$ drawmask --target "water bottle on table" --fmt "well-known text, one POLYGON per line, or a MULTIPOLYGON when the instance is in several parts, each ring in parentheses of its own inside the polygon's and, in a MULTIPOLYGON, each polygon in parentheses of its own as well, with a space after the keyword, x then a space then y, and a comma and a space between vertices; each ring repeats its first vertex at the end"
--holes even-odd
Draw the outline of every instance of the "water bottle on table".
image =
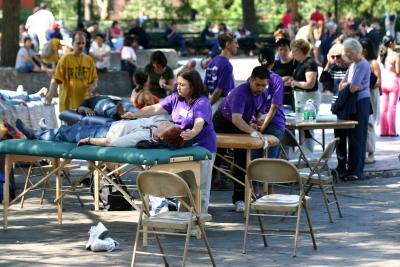
POLYGON ((303 92, 299 91, 295 91, 294 93, 295 101, 295 107, 296 121, 302 121, 303 119, 303 104, 302 100, 303 96, 303 92))
POLYGON ((316 119, 316 109, 314 105, 314 101, 312 99, 308 99, 304 107, 304 118, 303 116, 304 121, 315 121, 316 119))

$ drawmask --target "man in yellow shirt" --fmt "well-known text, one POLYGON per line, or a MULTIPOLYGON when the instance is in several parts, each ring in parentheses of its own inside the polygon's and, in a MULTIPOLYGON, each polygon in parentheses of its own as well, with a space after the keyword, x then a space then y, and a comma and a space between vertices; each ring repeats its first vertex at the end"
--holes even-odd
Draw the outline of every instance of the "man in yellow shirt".
POLYGON ((61 112, 67 109, 77 109, 82 101, 90 97, 97 86, 98 75, 97 75, 95 63, 91 57, 83 53, 86 42, 86 35, 82 32, 75 32, 73 39, 73 53, 64 55, 58 63, 49 87, 49 91, 44 102, 50 105, 57 89, 57 86, 60 85, 59 107, 60 112, 61 112))

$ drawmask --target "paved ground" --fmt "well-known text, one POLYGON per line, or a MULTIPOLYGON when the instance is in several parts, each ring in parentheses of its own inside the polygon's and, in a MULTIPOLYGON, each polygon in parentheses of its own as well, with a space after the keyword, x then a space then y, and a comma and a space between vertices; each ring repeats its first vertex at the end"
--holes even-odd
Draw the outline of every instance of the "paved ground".
MULTIPOLYGON (((312 218, 317 238, 318 250, 313 251, 309 236, 302 234, 297 258, 292 258, 292 239, 279 237, 269 239, 270 247, 264 249, 260 236, 249 236, 249 250, 247 256, 241 253, 243 234, 243 219, 241 215, 233 211, 233 207, 230 203, 230 191, 212 191, 210 212, 213 216, 213 221, 207 225, 206 229, 218 266, 400 266, 400 253, 398 246, 400 241, 399 224, 400 205, 398 201, 400 194, 400 177, 370 179, 352 183, 341 183, 337 185, 344 216, 343 220, 338 218, 336 210, 334 210, 334 224, 329 223, 319 192, 312 192, 312 218)), ((16 206, 10 211, 9 231, 0 231, 0 266, 129 266, 138 215, 137 211, 113 212, 90 212, 91 198, 85 189, 81 189, 85 199, 86 206, 81 208, 73 197, 68 197, 64 203, 64 225, 56 225, 56 208, 51 204, 52 196, 48 196, 46 203, 40 208, 37 197, 30 197, 23 210, 16 206), (84 249, 88 237, 87 230, 101 220, 110 229, 110 236, 120 242, 121 249, 111 252, 95 253, 84 249)), ((189 254, 191 258, 187 266, 210 266, 207 257, 202 254, 194 252, 189 254)), ((152 266, 161 264, 161 260, 139 257, 139 266, 152 266)), ((162 240, 170 250, 180 246, 182 239, 174 238, 167 240, 163 238, 162 240)), ((287 229, 295 225, 290 221, 274 221, 271 225, 278 225, 283 229, 287 229)), ((194 240, 193 246, 198 247, 202 245, 198 240, 194 240)), ((179 266, 178 262, 171 260, 172 266, 179 266)), ((253 229, 257 229, 253 220, 253 229)))

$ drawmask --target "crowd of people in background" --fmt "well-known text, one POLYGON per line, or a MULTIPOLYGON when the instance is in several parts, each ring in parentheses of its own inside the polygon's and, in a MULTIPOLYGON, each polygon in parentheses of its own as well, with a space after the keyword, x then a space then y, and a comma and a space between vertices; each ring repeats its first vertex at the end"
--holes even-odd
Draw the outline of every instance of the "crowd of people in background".
MULTIPOLYGON (((41 5, 21 29, 21 47, 16 60, 16 72, 44 71, 48 68, 56 68, 46 99, 49 103, 55 93, 57 84, 61 85, 60 110, 77 107, 96 87, 98 77, 97 72, 107 71, 110 67, 110 54, 114 51, 120 52, 121 70, 127 71, 132 79, 132 90, 131 100, 136 107, 145 110, 138 113, 130 113, 124 118, 138 118, 158 114, 170 113, 175 121, 192 130, 182 135, 186 139, 196 138, 215 155, 204 168, 210 171, 209 165, 214 163, 216 148, 214 143, 215 136, 209 131, 236 133, 246 133, 260 137, 264 134, 271 134, 282 140, 285 126, 284 105, 295 111, 297 105, 303 105, 310 100, 318 113, 322 93, 336 95, 347 104, 345 110, 337 111, 340 118, 356 120, 358 124, 352 130, 335 130, 335 136, 341 138, 336 152, 339 163, 338 172, 344 179, 353 180, 362 177, 364 163, 374 162, 375 144, 375 127, 380 123, 380 136, 396 136, 396 112, 400 87, 400 54, 396 51, 395 26, 397 14, 385 13, 385 32, 375 18, 358 20, 348 15, 339 20, 330 12, 324 14, 318 5, 308 19, 295 20, 290 9, 286 10, 274 35, 275 44, 270 47, 261 47, 249 31, 241 23, 234 32, 221 22, 215 31, 211 22, 207 21, 200 35, 202 41, 211 47, 206 57, 189 60, 185 67, 189 72, 180 74, 176 80, 163 52, 153 52, 147 65, 141 67, 137 61, 136 51, 151 46, 145 30, 138 21, 133 21, 129 29, 122 29, 116 21, 102 34, 96 22, 86 29, 81 22, 70 42, 65 32, 45 5, 41 5), (235 84, 230 58, 236 55, 240 46, 249 54, 258 53, 259 66, 254 68, 248 81, 240 85, 235 84), (190 126, 181 121, 183 114, 191 114, 190 126), (74 75, 66 75, 67 68, 74 68, 74 75), (59 50, 64 47, 63 56, 59 58, 59 50), (46 48, 54 52, 48 56, 46 48), (193 104, 197 111, 190 111, 193 104), (75 83, 81 81, 77 89, 75 83)), ((188 56, 188 51, 184 37, 179 31, 175 21, 165 28, 165 39, 169 45, 176 46, 181 56, 188 56)), ((236 184, 232 200, 237 211, 243 211, 244 188, 236 184)), ((314 141, 313 131, 304 131, 306 147, 313 152, 314 141)), ((234 163, 244 168, 244 151, 234 150, 234 163)), ((234 175, 244 181, 244 175, 240 169, 235 168, 234 175)), ((271 150, 270 157, 277 157, 279 151, 271 150)), ((208 183, 203 186, 209 191, 208 183)))

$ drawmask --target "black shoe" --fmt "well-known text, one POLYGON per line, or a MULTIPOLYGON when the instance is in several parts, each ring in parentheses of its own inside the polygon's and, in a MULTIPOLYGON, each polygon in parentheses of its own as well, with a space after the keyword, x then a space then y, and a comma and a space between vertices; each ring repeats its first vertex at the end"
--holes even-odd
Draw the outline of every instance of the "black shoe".
POLYGON ((349 175, 343 178, 342 179, 347 182, 350 181, 356 181, 361 180, 361 177, 356 175, 349 175))
POLYGON ((35 135, 35 134, 34 130, 27 127, 26 126, 22 121, 23 120, 17 119, 16 122, 16 128, 20 131, 29 139, 37 139, 35 135))

